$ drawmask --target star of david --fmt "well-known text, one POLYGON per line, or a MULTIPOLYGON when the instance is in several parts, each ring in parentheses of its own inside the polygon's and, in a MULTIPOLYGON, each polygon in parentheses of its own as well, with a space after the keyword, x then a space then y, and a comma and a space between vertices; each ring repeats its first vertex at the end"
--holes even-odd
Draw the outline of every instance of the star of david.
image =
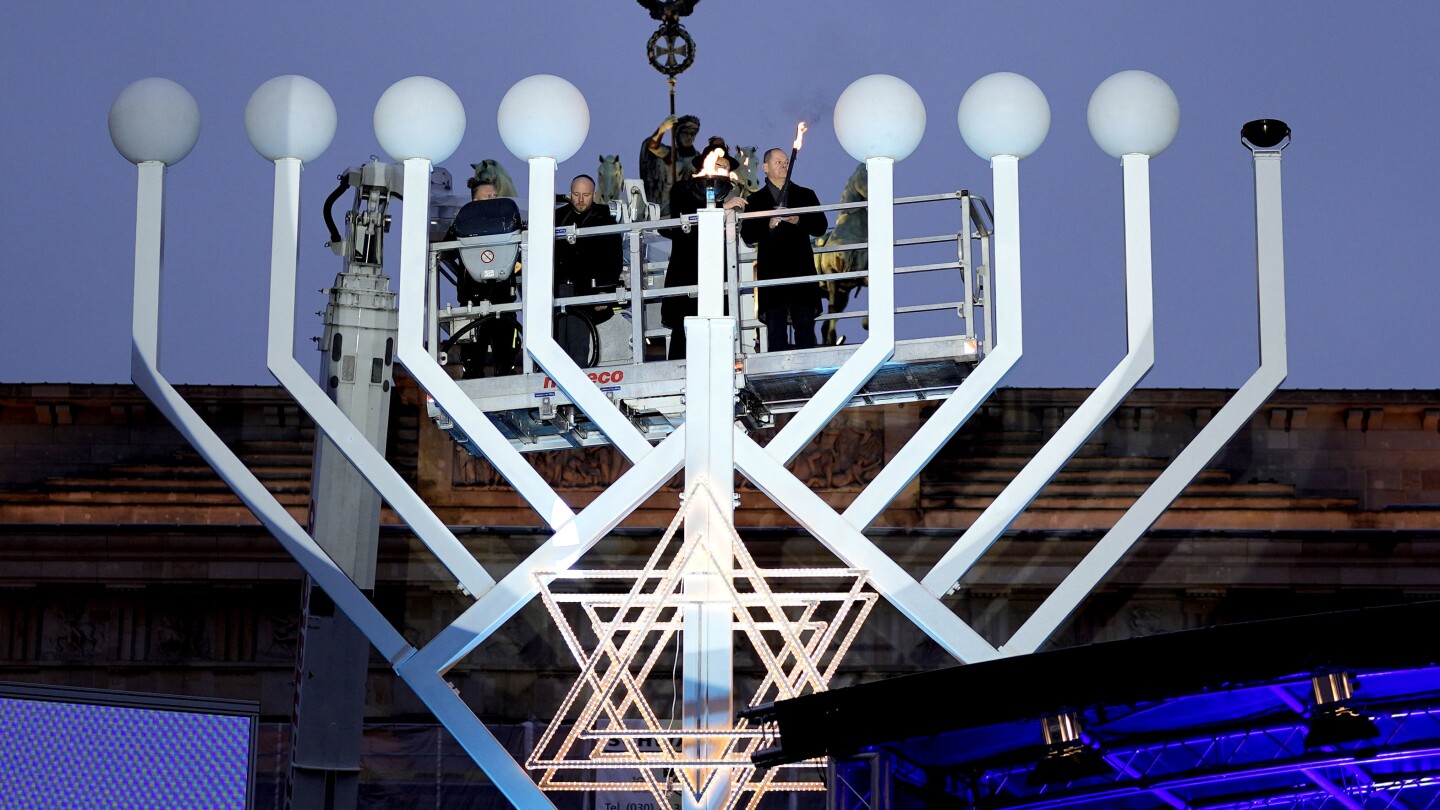
POLYGON ((683 627, 686 576, 713 575, 725 583, 725 598, 733 609, 735 634, 743 637, 764 667, 764 676, 748 703, 754 705, 826 689, 842 658, 879 596, 867 587, 868 572, 856 568, 760 569, 732 527, 724 523, 735 562, 727 577, 698 534, 677 545, 674 540, 686 512, 710 502, 708 491, 696 487, 642 569, 537 572, 541 595, 581 671, 526 764, 539 773, 539 787, 553 790, 648 790, 662 806, 669 806, 669 794, 684 789, 698 803, 722 767, 732 774, 725 807, 736 807, 748 792, 753 806, 768 790, 822 790, 820 782, 779 780, 777 769, 756 776, 749 757, 764 742, 762 733, 742 719, 732 727, 709 729, 674 729, 657 712, 646 683, 683 627), (569 774, 587 771, 595 773, 638 772, 641 783, 569 774), (704 740, 709 755, 699 756, 684 745, 704 740), (817 580, 832 587, 805 591, 803 586, 817 580), (595 640, 581 640, 585 628, 595 640))

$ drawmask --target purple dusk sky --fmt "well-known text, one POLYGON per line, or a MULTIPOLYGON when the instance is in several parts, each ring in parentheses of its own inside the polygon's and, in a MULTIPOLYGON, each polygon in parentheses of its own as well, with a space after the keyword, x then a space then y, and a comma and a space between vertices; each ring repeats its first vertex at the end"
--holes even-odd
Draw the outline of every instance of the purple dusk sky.
MULTIPOLYGON (((889 72, 913 84, 927 105, 928 125, 920 148, 895 169, 898 195, 970 189, 989 196, 990 172, 962 143, 954 120, 961 95, 980 76, 1003 69, 1028 75, 1047 93, 1054 120, 1046 143, 1021 165, 1026 351, 1010 385, 1093 387, 1123 355, 1125 346, 1120 165, 1093 145, 1084 120, 1089 95, 1104 78, 1123 69, 1146 69, 1168 81, 1182 104, 1180 136, 1152 165, 1157 357, 1147 387, 1236 387, 1257 363, 1251 164, 1237 137, 1241 123, 1260 116, 1284 119, 1296 133, 1284 160, 1290 372, 1287 387, 1435 389, 1440 383, 1435 323, 1440 283, 1432 253, 1439 219, 1440 160, 1434 147, 1440 127, 1440 5, 1406 0, 1274 2, 1056 2, 703 0, 685 24, 698 43, 697 63, 678 82, 679 107, 734 144, 785 145, 802 117, 812 125, 795 179, 834 202, 855 164, 838 146, 829 113, 843 88, 864 74, 889 72)), ((499 158, 524 190, 525 169, 499 142, 494 111, 507 88, 530 73, 555 73, 575 83, 588 99, 593 122, 583 149, 559 168, 561 180, 595 168, 599 153, 619 154, 633 177, 639 144, 667 112, 664 80, 645 61, 644 44, 657 24, 632 0, 555 0, 551 2, 311 3, 73 2, 11 3, 0 31, 0 60, 7 90, 0 97, 0 141, 11 156, 0 243, 5 245, 2 382, 121 382, 128 378, 135 171, 110 145, 105 118, 115 96, 134 79, 163 75, 187 86, 199 103, 204 124, 196 150, 169 172, 162 368, 177 383, 270 384, 263 357, 272 173, 246 141, 242 113, 252 90, 276 74, 300 73, 325 85, 337 103, 341 127, 332 147, 305 172, 297 351, 309 368, 319 365, 308 336, 320 334, 322 296, 341 264, 326 248, 320 208, 339 171, 381 153, 370 124, 375 102, 388 85, 409 75, 431 75, 452 85, 467 106, 468 127, 459 152, 444 164, 463 181, 471 161, 499 158)), ((955 227, 942 217, 909 222, 903 208, 896 227, 902 237, 955 227)), ((899 303, 935 300, 950 293, 910 288, 899 303)))

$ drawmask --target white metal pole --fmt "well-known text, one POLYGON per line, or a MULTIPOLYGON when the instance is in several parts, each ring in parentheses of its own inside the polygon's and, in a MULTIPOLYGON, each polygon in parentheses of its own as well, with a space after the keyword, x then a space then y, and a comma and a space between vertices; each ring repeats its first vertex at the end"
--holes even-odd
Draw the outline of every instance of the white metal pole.
MULTIPOLYGON (((685 491, 690 499, 706 493, 705 503, 691 510, 684 521, 686 542, 700 545, 704 551, 691 555, 683 581, 682 680, 682 727, 687 730, 719 730, 731 728, 733 713, 733 606, 728 597, 730 587, 720 579, 730 577, 733 564, 730 529, 733 524, 735 319, 724 317, 725 211, 712 206, 698 211, 698 316, 685 318, 684 327, 688 349, 686 369, 686 442, 685 491)), ((686 792, 683 803, 687 810, 719 810, 729 793, 729 769, 704 768, 692 774, 692 784, 706 786, 698 802, 686 792)), ((725 745, 724 739, 685 739, 686 757, 694 761, 716 761, 725 745)))
POLYGON ((165 165, 157 161, 147 161, 138 165, 137 214, 135 237, 135 286, 132 307, 132 362, 143 358, 147 367, 158 368, 159 358, 159 299, 161 275, 163 266, 164 188, 165 165))
POLYGON ((1257 151, 1254 155, 1257 246, 1257 282, 1259 302, 1260 367, 1095 546, 1002 648, 1008 655, 1032 652, 1045 642, 1203 468, 1248 421, 1285 379, 1288 371, 1284 290, 1283 216, 1279 151, 1257 151))
POLYGON ((1128 153, 1122 157, 1124 185, 1125 262, 1128 353, 965 532, 925 578, 926 586, 938 594, 949 590, 996 541, 1152 368, 1154 360, 1153 310, 1148 155, 1128 153))
POLYGON ((571 521, 560 526, 554 535, 511 571, 407 662, 407 667, 433 672, 444 672, 492 634, 499 626, 538 594, 537 572, 565 570, 683 468, 687 429, 681 425, 648 455, 602 492, 571 521))
POLYGON ((358 626, 386 659, 395 665, 415 652, 370 602, 224 442, 166 380, 158 368, 160 289, 163 254, 164 165, 158 162, 140 163, 137 207, 135 279, 132 332, 132 379, 274 536, 305 571, 358 626))
POLYGON ((497 788, 515 808, 555 808, 554 803, 535 783, 520 763, 478 718, 452 685, 439 674, 420 671, 414 668, 396 668, 399 674, 497 788))
POLYGON ((288 158, 276 160, 272 238, 267 363, 270 371, 323 432, 412 529, 467 591, 479 594, 495 583, 472 555, 340 409, 309 376, 293 357, 296 276, 298 259, 300 160, 288 158))
MULTIPOLYGON (((430 161, 421 157, 404 160, 403 203, 401 230, 400 303, 397 357, 454 421, 551 526, 558 526, 574 518, 574 514, 436 363, 424 347, 425 277, 427 253, 430 161)), ((517 806, 553 806, 515 759, 510 755, 434 670, 428 672, 410 667, 411 661, 398 662, 396 669, 499 788, 517 806)))
POLYGON ((631 362, 638 364, 645 362, 645 308, 644 291, 646 287, 646 276, 644 268, 644 231, 636 229, 627 233, 625 242, 628 259, 629 296, 631 321, 630 327, 631 337, 631 362))
POLYGON ((1281 170, 1281 153, 1277 151, 1257 151, 1253 157, 1255 176, 1257 245, 1258 302, 1260 323, 1260 354, 1263 365, 1269 365, 1282 381, 1288 372, 1284 264, 1283 217, 1281 170))
MULTIPOLYGON (((1023 339, 1018 188, 1018 157, 1000 154, 991 160, 994 187, 996 256, 993 278, 1004 287, 992 294, 999 310, 995 319, 999 326, 998 346, 985 357, 960 386, 915 433, 865 488, 843 515, 857 529, 864 530, 919 473, 1001 383, 1023 354, 1023 339)), ((927 578, 925 585, 936 593, 943 593, 949 585, 940 586, 927 578)))
POLYGON ((651 447, 640 432, 587 375, 563 350, 553 338, 554 282, 555 160, 546 156, 529 160, 529 228, 527 261, 522 270, 522 306, 525 350, 554 382, 558 388, 596 424, 616 448, 634 463, 651 451, 651 447))
POLYGON ((132 379, 240 498, 305 571, 343 611, 408 682, 504 794, 518 806, 554 807, 519 765, 436 673, 407 673, 404 665, 416 652, 261 483, 168 382, 158 370, 158 323, 163 231, 163 165, 157 162, 141 164, 137 209, 134 320, 132 326, 132 379))
POLYGON ((725 297, 724 275, 725 271, 725 247, 724 232, 725 209, 718 207, 708 207, 697 210, 697 226, 699 230, 697 236, 698 254, 697 277, 697 315, 701 318, 719 318, 724 315, 725 297))
POLYGON ((894 160, 890 158, 871 158, 866 161, 868 189, 868 231, 867 235, 869 271, 868 302, 869 333, 866 340, 791 419, 765 448, 782 463, 788 463, 847 405, 857 392, 894 353, 894 189, 893 180, 894 160))
POLYGON ((428 238, 428 213, 430 161, 421 157, 404 160, 403 194, 405 215, 401 221, 401 254, 397 357, 410 374, 475 446, 553 529, 574 519, 574 512, 509 442, 430 355, 423 342, 425 333, 425 275, 428 238))
POLYGON ((473 714, 443 677, 446 672, 538 594, 537 573, 565 569, 681 469, 686 431, 681 427, 601 494, 573 520, 569 522, 442 631, 431 642, 394 668, 453 734, 457 740, 517 807, 550 807, 551 803, 473 714))
POLYGON ((997 650, 903 568, 828 505, 821 497, 794 476, 780 462, 736 427, 735 441, 737 469, 849 567, 867 569, 875 589, 932 639, 961 662, 969 663, 998 657, 997 650))

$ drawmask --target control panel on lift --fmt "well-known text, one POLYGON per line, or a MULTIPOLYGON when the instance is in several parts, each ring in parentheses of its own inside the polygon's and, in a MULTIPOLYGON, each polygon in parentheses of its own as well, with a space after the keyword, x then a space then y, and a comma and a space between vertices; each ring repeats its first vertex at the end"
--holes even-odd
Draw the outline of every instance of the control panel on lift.
MULTIPOLYGON (((434 238, 429 248, 429 347, 436 360, 449 369, 461 388, 519 450, 534 451, 607 444, 605 437, 523 350, 522 302, 527 245, 536 235, 523 229, 524 216, 510 199, 470 202, 455 213, 454 224, 434 238)), ((866 310, 844 307, 862 293, 868 274, 864 201, 791 209, 791 213, 824 211, 832 228, 815 246, 817 276, 757 281, 754 274, 755 251, 738 238, 739 223, 754 215, 727 213, 726 292, 728 311, 740 313, 736 363, 737 419, 753 430, 773 424, 775 414, 799 410, 863 341, 866 310), (819 280, 830 303, 816 323, 824 336, 819 347, 766 352, 767 325, 756 316, 756 290, 793 284, 814 284, 819 280)), ((695 286, 664 286, 670 235, 697 228, 696 215, 661 220, 656 206, 645 201, 639 181, 626 181, 625 199, 609 203, 616 224, 585 228, 557 227, 552 239, 572 246, 606 238, 621 254, 619 279, 608 285, 556 285, 555 339, 648 439, 661 440, 685 420, 685 359, 666 359, 672 332, 661 321, 664 300, 695 295, 695 286)), ((897 341, 893 358, 856 394, 851 406, 947 398, 983 356, 993 333, 989 261, 992 220, 986 200, 963 191, 897 199, 896 219, 911 208, 931 207, 928 220, 954 224, 942 234, 896 240, 896 283, 922 292, 923 303, 896 308, 897 334, 905 334, 905 319, 928 316, 927 324, 946 333, 897 341), (923 253, 931 262, 904 264, 907 256, 923 253)), ((430 416, 465 446, 469 444, 444 412, 431 403, 430 416)))

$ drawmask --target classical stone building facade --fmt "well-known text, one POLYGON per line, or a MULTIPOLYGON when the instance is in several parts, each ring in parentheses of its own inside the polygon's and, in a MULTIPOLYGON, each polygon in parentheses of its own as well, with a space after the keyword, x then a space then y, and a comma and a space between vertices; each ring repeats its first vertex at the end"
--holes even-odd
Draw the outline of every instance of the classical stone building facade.
MULTIPOLYGON (((135 388, 102 385, 3 385, 0 399, 0 679, 259 700, 266 722, 260 762, 263 807, 278 801, 300 628, 300 570, 135 388)), ((1433 391, 1279 391, 1206 469, 1051 643, 1070 645, 1250 619, 1440 596, 1440 395, 1433 391)), ((1142 390, 1131 396, 946 600, 992 642, 1003 641, 1230 395, 1212 390, 1142 390)), ((1085 391, 1010 389, 997 393, 869 531, 881 546, 915 573, 928 569, 1081 401, 1085 391)), ((402 385, 393 408, 388 456, 491 572, 503 572, 545 539, 540 520, 485 463, 466 454, 425 419, 414 387, 402 385)), ((577 668, 541 606, 533 603, 451 672, 451 679, 480 716, 512 732, 514 746, 555 711, 577 668)), ((183 393, 303 524, 308 510, 313 429, 281 389, 192 386, 183 393)), ((374 785, 484 782, 377 656, 369 685, 367 777, 374 785)), ((835 506, 844 506, 933 409, 923 403, 849 411, 798 457, 791 468, 835 506)), ((414 644, 427 640, 467 604, 443 571, 388 510, 384 513, 375 601, 414 644)), ((883 601, 858 639, 836 683, 850 683, 954 663, 883 601)), ((740 481, 737 523, 761 565, 804 565, 828 558, 824 549, 760 492, 740 481)), ((584 560, 587 566, 635 565, 678 510, 679 479, 660 491, 584 560)), ((628 465, 616 452, 603 448, 529 456, 572 505, 584 505, 628 465)))

